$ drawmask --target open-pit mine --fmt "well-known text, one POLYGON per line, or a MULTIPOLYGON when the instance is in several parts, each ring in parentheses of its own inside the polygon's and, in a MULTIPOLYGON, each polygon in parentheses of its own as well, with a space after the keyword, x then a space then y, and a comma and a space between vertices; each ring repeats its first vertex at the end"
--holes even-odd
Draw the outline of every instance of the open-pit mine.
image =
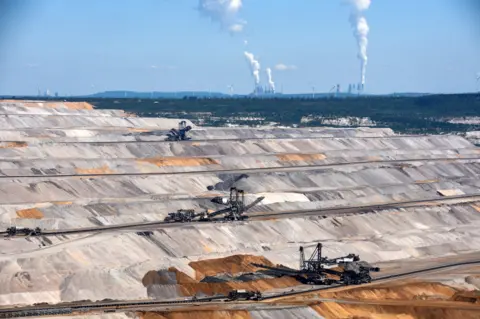
POLYGON ((200 127, 186 119, 142 118, 120 110, 101 110, 88 103, 3 100, 0 106, 0 318, 27 317, 183 319, 188 318, 274 319, 279 318, 480 318, 480 224, 480 149, 463 137, 454 135, 400 135, 387 128, 360 128, 200 127))

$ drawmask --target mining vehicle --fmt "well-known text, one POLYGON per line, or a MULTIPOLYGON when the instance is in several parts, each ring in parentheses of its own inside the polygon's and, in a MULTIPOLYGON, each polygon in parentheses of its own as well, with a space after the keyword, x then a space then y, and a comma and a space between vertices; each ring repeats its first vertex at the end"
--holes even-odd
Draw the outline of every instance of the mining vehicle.
POLYGON ((7 236, 14 236, 18 235, 31 236, 40 236, 42 232, 40 228, 38 227, 37 227, 33 229, 24 227, 19 227, 14 226, 7 228, 6 233, 7 231, 7 236))
MULTIPOLYGON (((376 272, 380 270, 378 267, 373 267, 364 261, 360 261, 360 256, 353 254, 348 254, 347 256, 330 259, 327 257, 322 256, 322 244, 318 243, 315 250, 312 255, 308 260, 305 260, 303 247, 300 247, 300 266, 302 270, 306 271, 308 278, 308 274, 320 274, 333 275, 339 279, 329 279, 329 276, 326 276, 326 284, 330 284, 335 283, 348 285, 355 284, 370 283, 372 279, 370 275, 371 270, 376 272), (334 268, 329 268, 333 266, 338 266, 334 268)), ((314 276, 312 276, 315 282, 318 279, 314 276)))
POLYGON ((365 261, 361 261, 358 255, 352 254, 342 257, 331 259, 322 255, 322 244, 318 243, 315 250, 309 259, 305 259, 304 248, 300 246, 300 264, 299 270, 293 269, 280 265, 273 267, 265 265, 252 263, 256 267, 265 269, 274 274, 282 276, 284 275, 293 277, 300 282, 306 284, 324 285, 339 284, 347 285, 356 284, 370 283, 372 279, 370 275, 371 271, 380 271, 379 267, 373 267, 365 261))
POLYGON ((244 198, 244 191, 233 187, 230 190, 230 194, 229 198, 217 197, 211 200, 211 202, 224 205, 228 207, 209 213, 206 211, 197 213, 193 210, 178 210, 177 212, 169 213, 167 217, 163 221, 171 223, 179 223, 196 221, 200 222, 219 221, 233 221, 244 220, 248 218, 245 214, 247 211, 262 201, 265 197, 260 197, 248 205, 245 205, 244 198))
POLYGON ((235 187, 230 188, 230 193, 229 198, 220 197, 216 197, 211 200, 212 203, 228 206, 229 207, 208 214, 202 219, 207 220, 211 220, 217 216, 223 215, 223 220, 228 221, 244 220, 248 218, 244 213, 261 202, 264 198, 263 196, 258 198, 254 201, 248 205, 245 205, 244 195, 244 191, 240 190, 235 187))
POLYGON ((169 213, 168 216, 165 217, 164 222, 173 222, 177 223, 182 222, 192 222, 196 215, 194 210, 187 210, 181 209, 176 212, 169 213))
POLYGON ((166 140, 169 141, 181 141, 190 140, 191 138, 187 136, 187 132, 189 132, 192 128, 191 126, 187 126, 185 121, 180 121, 178 129, 173 128, 167 133, 167 137, 166 140))
POLYGON ((259 300, 263 297, 262 296, 261 292, 257 291, 241 290, 233 290, 228 293, 227 299, 232 301, 235 300, 259 300))
POLYGON ((338 264, 343 270, 342 274, 341 279, 345 285, 355 284, 370 283, 372 279, 369 272, 377 272, 381 269, 377 267, 373 267, 365 261, 359 261, 357 262, 343 262, 338 264))

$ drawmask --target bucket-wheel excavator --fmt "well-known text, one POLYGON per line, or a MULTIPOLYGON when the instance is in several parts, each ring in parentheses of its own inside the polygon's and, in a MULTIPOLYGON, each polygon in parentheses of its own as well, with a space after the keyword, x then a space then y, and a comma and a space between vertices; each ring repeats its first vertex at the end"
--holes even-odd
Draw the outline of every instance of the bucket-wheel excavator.
POLYGON ((187 136, 187 132, 189 132, 192 128, 191 126, 187 126, 186 121, 180 121, 178 129, 173 128, 167 133, 167 137, 166 140, 169 141, 181 141, 190 140, 191 138, 187 136))
POLYGON ((206 211, 197 213, 193 210, 178 210, 177 212, 169 213, 167 217, 163 220, 166 222, 178 223, 183 222, 192 222, 199 221, 197 222, 216 221, 238 221, 247 219, 248 217, 245 213, 253 207, 260 203, 265 197, 260 197, 254 200, 251 204, 245 205, 245 194, 243 190, 239 190, 233 186, 230 190, 230 194, 228 198, 222 197, 216 197, 211 200, 212 203, 226 206, 228 207, 209 213, 206 211))
POLYGON ((370 275, 370 271, 377 272, 381 270, 377 267, 373 267, 365 261, 361 261, 358 255, 352 254, 342 257, 332 259, 322 256, 322 244, 318 243, 313 253, 309 259, 305 259, 304 248, 300 247, 300 266, 298 270, 286 267, 282 265, 278 265, 274 267, 260 264, 253 263, 252 265, 259 268, 266 269, 268 272, 278 276, 290 276, 305 284, 325 285, 338 284, 346 285, 357 284, 370 283, 372 279, 370 275))

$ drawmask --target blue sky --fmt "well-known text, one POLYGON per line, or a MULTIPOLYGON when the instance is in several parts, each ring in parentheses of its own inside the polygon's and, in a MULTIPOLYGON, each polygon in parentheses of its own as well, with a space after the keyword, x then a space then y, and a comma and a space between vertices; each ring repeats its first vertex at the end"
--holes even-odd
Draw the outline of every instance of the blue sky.
MULTIPOLYGON (((272 67, 277 89, 283 88, 285 93, 310 91, 313 85, 318 92, 327 91, 338 82, 344 89, 350 83, 358 82, 360 71, 356 42, 348 20, 350 10, 338 0, 244 0, 237 17, 247 22, 242 33, 233 35, 197 12, 198 0, 0 0, 0 94, 36 94, 38 88, 62 94, 83 94, 106 90, 170 91, 175 90, 210 90, 227 92, 227 86, 233 84, 237 93, 249 93, 253 86, 253 79, 243 53, 246 49, 257 56, 262 68, 262 82, 266 84, 265 67, 272 67), (277 64, 293 65, 297 69, 281 71, 274 69, 277 64)), ((480 7, 474 5, 475 0, 374 0, 365 14, 370 26, 366 91, 372 93, 409 92, 463 92, 475 90, 475 77, 480 68, 480 7)))

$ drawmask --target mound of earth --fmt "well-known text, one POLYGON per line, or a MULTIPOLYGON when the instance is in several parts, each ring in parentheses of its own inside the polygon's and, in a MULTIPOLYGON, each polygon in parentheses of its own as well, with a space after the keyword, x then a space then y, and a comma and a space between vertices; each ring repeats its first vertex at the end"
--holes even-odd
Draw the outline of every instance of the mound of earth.
POLYGON ((297 286, 301 283, 290 277, 272 278, 261 273, 255 274, 257 267, 252 266, 251 263, 260 263, 268 265, 273 265, 270 261, 263 257, 244 255, 237 255, 224 258, 205 260, 190 263, 190 265, 196 272, 196 279, 191 278, 184 273, 174 268, 157 271, 153 270, 146 273, 142 280, 143 285, 147 288, 148 296, 154 298, 164 298, 167 290, 169 293, 169 298, 173 288, 177 291, 180 296, 206 295, 210 296, 220 294, 225 295, 232 290, 237 289, 243 289, 259 291, 266 291, 278 288, 284 288, 297 286))
POLYGON ((443 284, 431 282, 413 282, 411 283, 389 284, 374 286, 369 286, 350 289, 343 289, 341 288, 333 292, 319 292, 322 297, 338 299, 374 300, 430 300, 434 299, 439 300, 449 300, 458 290, 443 284))
POLYGON ((204 311, 186 312, 182 312, 160 313, 150 312, 138 313, 138 318, 145 319, 250 319, 251 317, 248 311, 240 310, 235 311, 204 311))
POLYGON ((396 318, 403 319, 431 318, 454 319, 472 319, 479 318, 479 314, 478 310, 462 310, 436 304, 429 306, 424 304, 417 306, 408 306, 400 304, 394 306, 388 305, 370 305, 366 304, 358 305, 334 303, 332 302, 325 302, 311 307, 325 319, 338 319, 342 318, 357 319, 378 319, 376 318, 392 319, 396 318))
POLYGON ((274 265, 267 259, 261 256, 243 255, 234 255, 228 257, 222 258, 203 260, 189 263, 189 266, 195 270, 196 274, 196 279, 200 280, 207 276, 215 276, 216 274, 225 273, 234 274, 254 272, 258 270, 258 268, 252 265, 252 263, 263 264, 270 266, 274 265))

